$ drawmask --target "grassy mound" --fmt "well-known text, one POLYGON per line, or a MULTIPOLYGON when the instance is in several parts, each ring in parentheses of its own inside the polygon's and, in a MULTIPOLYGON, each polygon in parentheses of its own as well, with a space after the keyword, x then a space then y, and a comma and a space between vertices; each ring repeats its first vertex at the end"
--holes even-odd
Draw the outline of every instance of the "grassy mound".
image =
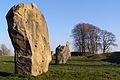
POLYGON ((88 56, 88 58, 93 59, 99 60, 106 59, 112 54, 110 53, 106 53, 102 54, 96 54, 92 56, 88 56))
POLYGON ((113 52, 115 53, 111 53, 111 55, 106 59, 104 61, 112 62, 115 63, 119 63, 120 65, 120 52, 113 52))
POLYGON ((13 59, 14 61, 13 57, 0 57, 0 80, 120 80, 120 65, 118 64, 111 63, 107 62, 105 62, 98 60, 85 58, 81 58, 78 56, 73 56, 75 57, 71 57, 73 58, 66 63, 68 64, 60 65, 56 65, 55 66, 54 61, 52 61, 49 67, 49 71, 48 72, 36 77, 28 75, 19 75, 13 74, 14 72, 14 64, 13 59))

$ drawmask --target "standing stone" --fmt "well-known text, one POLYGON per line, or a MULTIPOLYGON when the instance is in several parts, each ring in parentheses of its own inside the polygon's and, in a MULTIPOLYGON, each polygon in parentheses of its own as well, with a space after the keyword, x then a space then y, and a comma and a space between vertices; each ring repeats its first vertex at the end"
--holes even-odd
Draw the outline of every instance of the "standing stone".
POLYGON ((70 43, 68 42, 67 41, 66 46, 63 46, 59 45, 56 49, 56 55, 55 53, 56 58, 55 63, 58 64, 64 64, 68 61, 67 60, 71 58, 70 48, 69 50, 70 43))
POLYGON ((49 62, 51 61, 51 56, 50 47, 48 31, 47 27, 46 22, 43 15, 38 9, 36 5, 34 3, 30 4, 26 4, 22 3, 23 4, 14 5, 16 6, 12 7, 6 16, 7 21, 8 25, 8 29, 9 35, 11 39, 13 46, 15 50, 15 73, 20 74, 30 74, 36 76, 48 71, 49 62))
POLYGON ((54 51, 51 51, 51 56, 55 55, 54 54, 54 51))
POLYGON ((58 58, 60 55, 61 49, 61 45, 60 45, 56 48, 55 53, 55 64, 59 64, 60 60, 60 57, 58 60, 58 58))

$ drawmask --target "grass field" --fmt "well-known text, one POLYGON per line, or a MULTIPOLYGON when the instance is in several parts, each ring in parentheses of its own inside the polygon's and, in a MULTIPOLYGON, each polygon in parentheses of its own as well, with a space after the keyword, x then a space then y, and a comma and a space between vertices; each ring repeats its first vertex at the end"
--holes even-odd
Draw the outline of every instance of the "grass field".
POLYGON ((28 75, 19 75, 13 74, 14 72, 14 64, 13 59, 14 61, 13 57, 0 57, 0 80, 120 80, 120 65, 118 64, 110 63, 108 62, 104 62, 99 60, 91 59, 76 57, 71 57, 73 58, 66 63, 68 64, 60 65, 56 65, 55 66, 54 61, 52 61, 49 67, 49 71, 48 72, 36 77, 28 75))

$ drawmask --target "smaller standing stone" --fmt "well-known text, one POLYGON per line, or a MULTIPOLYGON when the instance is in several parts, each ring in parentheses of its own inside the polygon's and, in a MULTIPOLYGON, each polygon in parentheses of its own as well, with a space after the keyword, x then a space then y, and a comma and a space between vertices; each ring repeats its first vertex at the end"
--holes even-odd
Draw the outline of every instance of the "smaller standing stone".
POLYGON ((54 51, 51 51, 51 56, 55 55, 54 54, 54 51))
POLYGON ((55 57, 56 57, 55 62, 55 64, 64 64, 68 61, 67 60, 71 58, 70 48, 69 50, 70 43, 68 42, 67 41, 66 46, 62 46, 60 45, 56 48, 56 52, 55 57))

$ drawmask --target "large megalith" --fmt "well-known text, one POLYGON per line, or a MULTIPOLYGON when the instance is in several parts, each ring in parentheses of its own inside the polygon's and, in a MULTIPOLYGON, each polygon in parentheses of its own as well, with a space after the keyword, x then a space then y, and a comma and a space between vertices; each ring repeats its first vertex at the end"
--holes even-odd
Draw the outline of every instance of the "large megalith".
POLYGON ((65 46, 63 45, 61 46, 60 44, 56 49, 55 58, 56 56, 55 63, 58 64, 64 64, 68 61, 67 60, 71 58, 70 48, 69 50, 70 43, 68 41, 65 46))
POLYGON ((49 42, 48 28, 47 27, 46 22, 43 15, 38 9, 36 5, 34 3, 30 4, 25 4, 24 3, 16 5, 11 8, 6 16, 7 21, 8 25, 8 32, 12 42, 15 52, 15 73, 20 74, 30 74, 36 76, 48 71, 49 62, 51 61, 50 43, 49 42))

